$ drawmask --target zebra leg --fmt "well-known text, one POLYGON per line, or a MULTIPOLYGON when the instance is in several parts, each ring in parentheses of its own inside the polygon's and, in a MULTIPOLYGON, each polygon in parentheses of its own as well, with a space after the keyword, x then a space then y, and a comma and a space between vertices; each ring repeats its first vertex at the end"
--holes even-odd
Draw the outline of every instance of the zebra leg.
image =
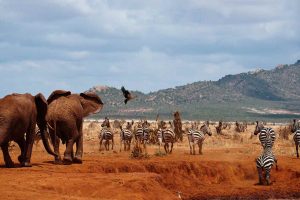
POLYGON ((173 142, 171 142, 171 144, 170 155, 172 152, 173 146, 173 142))
POLYGON ((266 173, 266 179, 267 185, 270 185, 270 172, 271 168, 267 169, 265 169, 266 173))
POLYGON ((262 179, 262 168, 261 167, 257 167, 258 172, 259 182, 258 184, 261 185, 263 184, 262 179))
POLYGON ((165 142, 164 147, 166 154, 168 154, 167 147, 167 142, 166 144, 165 142))
POLYGON ((114 139, 112 135, 112 149, 110 150, 113 150, 114 146, 114 139))
POLYGON ((103 143, 103 138, 101 138, 99 144, 100 148, 99 146, 99 151, 101 151, 102 141, 103 143))
MULTIPOLYGON (((120 145, 119 152, 123 151, 122 150, 122 139, 120 139, 120 145)), ((124 146, 124 151, 125 149, 125 143, 123 144, 124 146)))
POLYGON ((126 140, 124 140, 124 151, 127 151, 128 147, 128 141, 126 140))
POLYGON ((193 142, 193 155, 195 155, 195 142, 193 142))
POLYGON ((298 148, 299 144, 295 143, 296 147, 297 158, 299 158, 298 148))
POLYGON ((202 155, 203 154, 202 151, 202 147, 203 143, 201 141, 199 144, 199 154, 202 155))
POLYGON ((145 154, 147 154, 147 153, 146 140, 143 145, 144 147, 145 154))
POLYGON ((276 172, 278 169, 278 161, 274 156, 274 160, 276 167, 276 172))
POLYGON ((192 155, 192 148, 189 136, 188 135, 188 139, 190 150, 190 155, 192 155))
POLYGON ((106 140, 105 143, 105 147, 108 152, 109 150, 109 140, 106 140))

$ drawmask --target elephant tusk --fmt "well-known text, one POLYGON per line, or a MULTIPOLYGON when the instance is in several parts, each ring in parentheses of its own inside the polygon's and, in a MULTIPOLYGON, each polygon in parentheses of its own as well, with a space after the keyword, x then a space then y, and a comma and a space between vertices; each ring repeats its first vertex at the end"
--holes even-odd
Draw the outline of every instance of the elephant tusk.
POLYGON ((47 126, 53 130, 55 129, 47 122, 47 126))

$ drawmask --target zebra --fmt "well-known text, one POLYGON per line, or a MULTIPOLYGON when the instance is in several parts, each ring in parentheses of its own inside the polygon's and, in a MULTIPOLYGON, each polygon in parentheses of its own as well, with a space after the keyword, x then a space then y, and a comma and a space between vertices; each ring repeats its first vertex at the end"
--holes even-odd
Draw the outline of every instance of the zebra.
POLYGON ((146 120, 142 125, 143 129, 143 139, 142 137, 143 143, 148 143, 150 136, 149 132, 150 134, 150 127, 149 129, 150 125, 146 120))
POLYGON ((112 149, 113 151, 114 143, 114 137, 113 133, 110 128, 109 118, 105 118, 105 120, 102 124, 101 126, 103 127, 98 137, 100 140, 100 144, 99 151, 101 151, 101 148, 103 140, 105 140, 105 149, 108 150, 109 150, 109 142, 111 139, 112 143, 112 149))
POLYGON ((121 129, 120 136, 120 151, 121 153, 122 143, 124 144, 124 151, 129 151, 130 149, 131 142, 133 135, 131 130, 132 124, 128 122, 126 127, 124 130, 121 125, 120 128, 121 129))
POLYGON ((191 156, 193 153, 195 156, 195 145, 198 144, 199 152, 199 154, 203 155, 202 150, 203 141, 205 140, 205 134, 209 135, 210 137, 212 134, 208 123, 203 123, 205 124, 201 126, 200 131, 192 129, 189 130, 187 135, 188 137, 189 144, 190 148, 190 152, 191 156))
POLYGON ((259 139, 263 148, 269 147, 272 148, 276 139, 276 135, 274 130, 271 128, 265 128, 263 124, 259 124, 257 120, 256 122, 256 127, 254 132, 254 136, 255 135, 259 134, 259 139))
POLYGON ((273 165, 276 164, 276 170, 278 170, 277 163, 277 161, 272 151, 272 147, 265 147, 262 154, 256 159, 256 165, 258 173, 259 180, 259 184, 261 185, 263 184, 262 179, 263 181, 263 177, 262 173, 264 169, 265 174, 265 178, 268 186, 270 183, 270 172, 273 165))
POLYGON ((159 148, 159 150, 162 143, 164 143, 164 147, 166 154, 171 154, 173 149, 173 145, 175 141, 175 134, 172 128, 167 128, 165 122, 161 123, 163 124, 161 128, 159 129, 158 130, 158 134, 159 148), (169 146, 169 142, 170 144, 172 146, 169 146))
POLYGON ((299 121, 297 124, 296 119, 295 120, 294 118, 292 127, 291 132, 294 133, 293 139, 294 139, 296 149, 297 157, 298 158, 299 158, 298 147, 299 149, 300 143, 300 126, 299 121))
POLYGON ((140 122, 138 122, 137 126, 135 128, 134 132, 135 144, 136 148, 140 151, 140 153, 142 152, 141 145, 143 143, 143 139, 144 133, 143 124, 140 122))

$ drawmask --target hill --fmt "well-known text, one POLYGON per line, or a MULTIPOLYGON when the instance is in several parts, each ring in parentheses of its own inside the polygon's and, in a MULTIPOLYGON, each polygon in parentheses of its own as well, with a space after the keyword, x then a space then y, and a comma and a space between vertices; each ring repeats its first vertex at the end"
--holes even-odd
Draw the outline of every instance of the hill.
POLYGON ((235 120, 254 120, 259 119, 273 121, 282 121, 297 117, 300 117, 300 59, 295 64, 289 65, 280 65, 271 70, 258 70, 250 72, 233 75, 227 75, 217 81, 201 81, 173 88, 164 89, 146 94, 138 91, 131 91, 139 97, 124 106, 122 92, 116 88, 105 86, 95 86, 88 91, 93 91, 100 95, 105 105, 103 110, 98 117, 109 116, 115 118, 143 118, 154 119, 158 113, 163 118, 171 118, 172 112, 179 110, 182 114, 184 119, 235 120))

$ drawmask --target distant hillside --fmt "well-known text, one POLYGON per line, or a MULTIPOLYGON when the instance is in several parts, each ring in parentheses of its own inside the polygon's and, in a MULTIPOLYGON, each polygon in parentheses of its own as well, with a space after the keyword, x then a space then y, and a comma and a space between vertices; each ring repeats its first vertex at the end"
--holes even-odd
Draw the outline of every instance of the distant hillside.
POLYGON ((300 117, 300 60, 292 65, 280 65, 271 70, 261 70, 233 75, 228 75, 217 81, 201 81, 186 85, 157 91, 146 94, 138 91, 132 91, 138 98, 128 103, 128 105, 124 105, 121 90, 112 87, 102 86, 97 86, 90 89, 100 95, 105 105, 103 111, 98 115, 103 116, 130 118, 155 118, 158 113, 163 118, 171 118, 171 113, 177 110, 180 111, 185 119, 236 120, 253 120, 257 119, 282 121, 296 117, 300 117))

